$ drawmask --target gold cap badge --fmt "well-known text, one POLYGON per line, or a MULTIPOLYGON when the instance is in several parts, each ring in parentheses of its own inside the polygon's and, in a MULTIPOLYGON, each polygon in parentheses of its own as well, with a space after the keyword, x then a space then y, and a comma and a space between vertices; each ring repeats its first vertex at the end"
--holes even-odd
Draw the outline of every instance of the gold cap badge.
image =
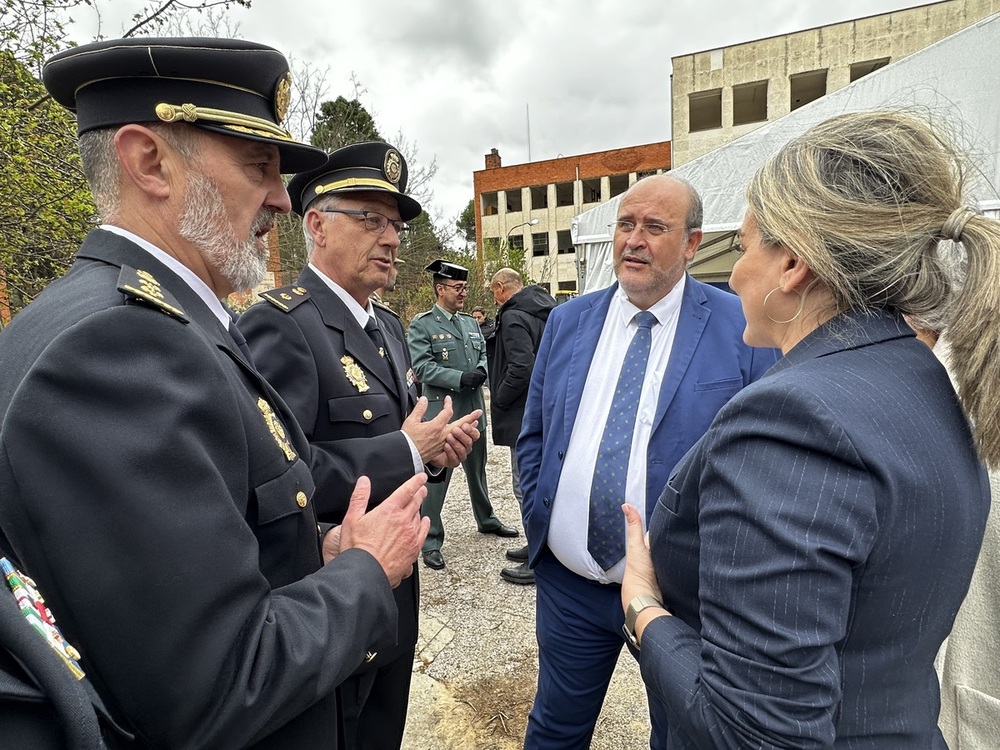
POLYGON ((286 73, 279 81, 276 88, 274 97, 275 111, 277 122, 281 125, 287 115, 291 99, 291 90, 292 78, 291 73, 286 73))
POLYGON ((389 149, 386 153, 384 160, 383 171, 389 181, 398 186, 402 173, 402 161, 399 152, 393 149, 389 149))

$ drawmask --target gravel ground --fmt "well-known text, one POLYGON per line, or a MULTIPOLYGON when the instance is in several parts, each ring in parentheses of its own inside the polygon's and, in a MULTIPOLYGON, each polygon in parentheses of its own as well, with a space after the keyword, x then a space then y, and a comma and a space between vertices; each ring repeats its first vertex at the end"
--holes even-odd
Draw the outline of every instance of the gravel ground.
MULTIPOLYGON (((404 750, 510 750, 521 747, 537 681, 537 647, 534 635, 535 587, 508 584, 499 577, 501 568, 513 565, 503 557, 507 549, 524 545, 524 537, 505 539, 476 532, 464 473, 459 468, 453 475, 443 513, 446 535, 443 550, 447 568, 436 572, 419 563, 421 580, 420 632, 416 654, 404 750)), ((636 663, 624 648, 591 743, 594 750, 637 750, 648 747, 649 726, 646 699, 636 663)), ((510 457, 508 447, 494 447, 488 442, 487 481, 496 514, 506 524, 521 527, 519 510, 510 485, 510 457)))

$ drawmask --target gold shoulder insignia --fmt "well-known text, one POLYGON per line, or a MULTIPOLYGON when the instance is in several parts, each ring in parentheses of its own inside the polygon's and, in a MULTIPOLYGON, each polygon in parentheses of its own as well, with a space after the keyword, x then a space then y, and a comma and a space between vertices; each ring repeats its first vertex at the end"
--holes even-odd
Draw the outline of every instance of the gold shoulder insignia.
POLYGON ((148 271, 136 269, 123 264, 119 277, 117 289, 129 298, 137 300, 147 305, 154 307, 171 316, 176 318, 185 323, 191 322, 178 302, 168 290, 163 289, 158 281, 148 271))
POLYGON ((400 320, 399 314, 379 299, 369 298, 374 306, 391 314, 400 320))
POLYGON ((259 296, 284 312, 289 312, 309 298, 309 292, 302 286, 294 285, 273 289, 265 292, 261 292, 259 296))

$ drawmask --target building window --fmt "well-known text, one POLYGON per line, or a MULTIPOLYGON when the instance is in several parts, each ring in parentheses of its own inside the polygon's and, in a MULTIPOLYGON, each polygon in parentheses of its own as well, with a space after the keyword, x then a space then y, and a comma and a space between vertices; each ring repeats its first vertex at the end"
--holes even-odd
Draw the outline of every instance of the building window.
POLYGON ((629 178, 628 174, 624 174, 620 175, 613 175, 609 177, 609 197, 613 198, 618 195, 622 194, 627 191, 629 178))
POLYGON ((519 212, 523 210, 522 201, 522 192, 520 188, 515 188, 504 192, 506 203, 506 210, 508 213, 515 212, 519 212))
POLYGON ((823 69, 794 75, 790 77, 790 110, 794 110, 825 95, 827 87, 827 70, 823 69))
POLYGON ((601 182, 600 178, 585 179, 582 183, 583 203, 599 203, 601 200, 601 182))
POLYGON ((530 188, 531 209, 544 209, 548 207, 547 198, 547 186, 534 186, 530 188))
POLYGON ((572 206, 574 205, 573 193, 573 182, 556 183, 556 203, 557 207, 572 206))
POLYGON ((551 293, 551 287, 550 283, 546 282, 538 282, 537 285, 543 289, 546 293, 551 293))
POLYGON ((733 86, 733 125, 741 125, 750 123, 767 121, 767 106, 768 83, 766 80, 757 82, 733 86))
POLYGON ((880 59, 861 62, 851 64, 850 69, 850 83, 889 64, 890 58, 886 57, 880 59))
POLYGON ((709 91, 699 92, 689 94, 689 131, 694 132, 720 128, 722 124, 722 89, 717 89, 709 91))
POLYGON ((517 234, 518 235, 508 236, 508 246, 513 249, 524 250, 524 239, 523 235, 517 234))
POLYGON ((566 291, 575 292, 577 288, 577 281, 558 281, 558 291, 566 291))
POLYGON ((543 256, 548 255, 548 233, 546 232, 536 233, 531 235, 532 243, 532 256, 543 256))
POLYGON ((575 249, 572 243, 571 234, 569 230, 559 230, 557 233, 557 254, 571 254, 575 252, 575 249))
POLYGON ((491 192, 481 194, 482 208, 482 216, 490 216, 498 214, 498 196, 497 192, 491 192))

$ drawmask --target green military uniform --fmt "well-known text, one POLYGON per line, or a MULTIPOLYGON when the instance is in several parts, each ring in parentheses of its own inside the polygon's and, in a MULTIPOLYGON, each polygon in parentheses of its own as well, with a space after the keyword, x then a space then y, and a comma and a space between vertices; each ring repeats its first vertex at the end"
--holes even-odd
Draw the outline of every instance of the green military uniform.
MULTIPOLYGON (((407 339, 414 371, 429 402, 426 418, 431 419, 442 411, 445 396, 451 396, 455 418, 479 409, 485 410, 482 386, 462 391, 460 380, 463 373, 477 370, 487 371, 485 342, 475 318, 461 312, 450 314, 436 304, 432 309, 416 316, 410 324, 407 339)), ((493 533, 503 525, 495 516, 488 496, 485 472, 486 456, 485 417, 480 418, 478 427, 482 435, 474 444, 464 464, 474 514, 479 531, 493 533)), ((444 539, 441 511, 453 469, 447 469, 444 481, 427 485, 428 492, 422 507, 422 513, 431 519, 430 529, 423 550, 440 550, 444 539)))

